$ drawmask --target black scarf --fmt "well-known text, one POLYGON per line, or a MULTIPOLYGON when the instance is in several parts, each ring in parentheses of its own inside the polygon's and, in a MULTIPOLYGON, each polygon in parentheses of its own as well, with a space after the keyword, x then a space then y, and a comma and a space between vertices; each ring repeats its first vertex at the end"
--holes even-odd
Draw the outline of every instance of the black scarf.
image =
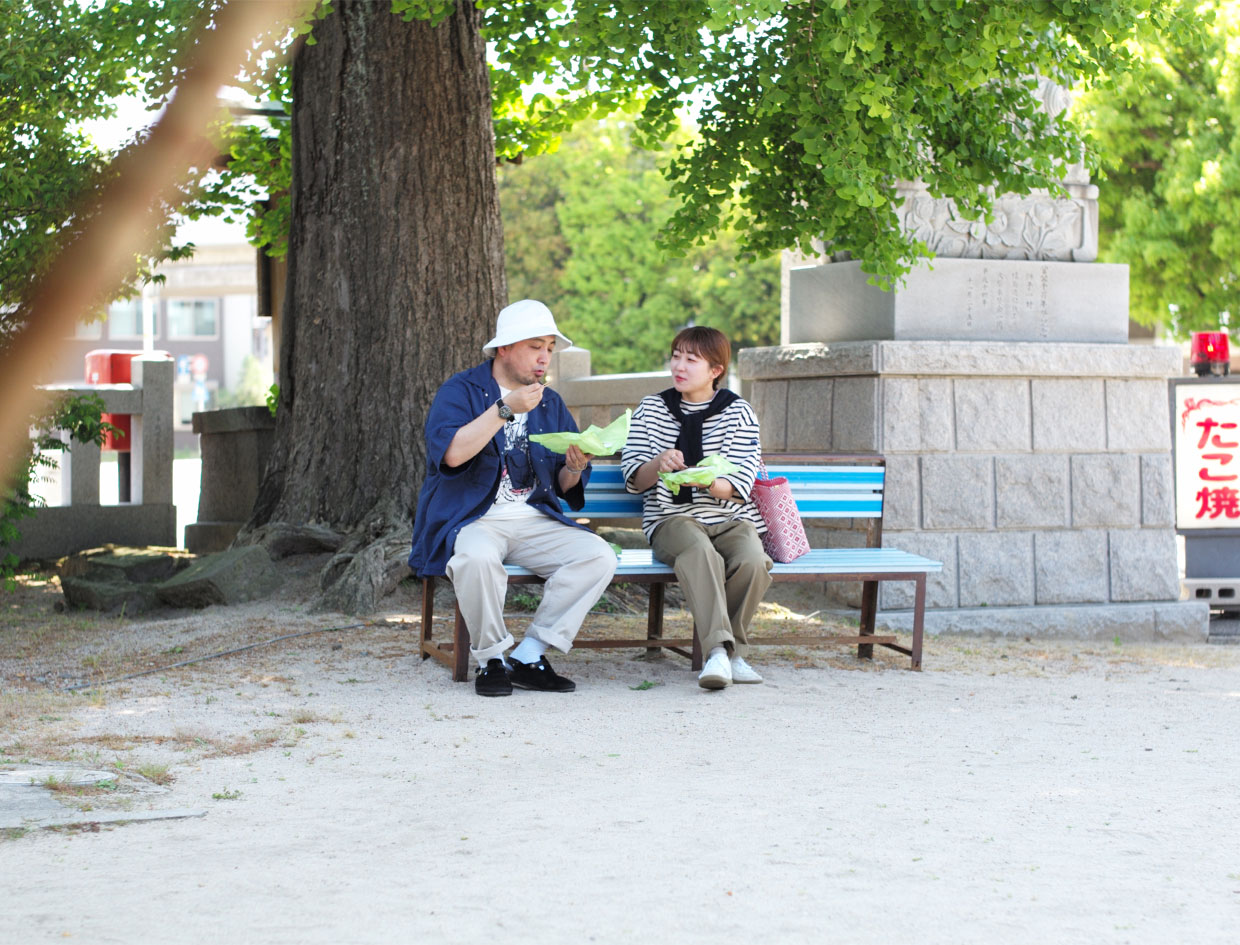
MULTIPOLYGON (((662 391, 660 395, 671 414, 680 423, 680 431, 674 447, 682 453, 687 467, 697 466, 703 458, 702 440, 704 421, 725 411, 739 396, 725 388, 716 391, 710 404, 704 409, 686 414, 681 407, 682 395, 674 387, 662 391)), ((671 500, 676 504, 687 504, 693 501, 693 489, 682 488, 671 500)))

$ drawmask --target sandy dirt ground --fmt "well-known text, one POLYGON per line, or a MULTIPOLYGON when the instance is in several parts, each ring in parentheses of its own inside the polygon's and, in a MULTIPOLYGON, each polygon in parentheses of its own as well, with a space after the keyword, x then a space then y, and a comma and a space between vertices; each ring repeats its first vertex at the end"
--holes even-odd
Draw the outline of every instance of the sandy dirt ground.
MULTIPOLYGON (((644 661, 632 651, 577 651, 555 664, 580 684, 576 694, 483 699, 416 654, 412 589, 377 623, 316 632, 184 667, 99 686, 100 681, 284 635, 357 622, 334 614, 306 614, 295 585, 278 601, 131 621, 50 614, 53 585, 24 586, 0 626, 0 775, 37 781, 25 787, 62 811, 57 830, 31 820, 0 838, 0 941, 131 943, 609 942, 1234 943, 1240 919, 1240 648, 930 639, 921 674, 893 654, 860 663, 843 650, 764 649, 753 659, 767 683, 706 693, 679 656, 644 661), (121 817, 187 815, 125 824, 121 817)), ((804 632, 805 619, 771 607, 759 619, 804 632)))

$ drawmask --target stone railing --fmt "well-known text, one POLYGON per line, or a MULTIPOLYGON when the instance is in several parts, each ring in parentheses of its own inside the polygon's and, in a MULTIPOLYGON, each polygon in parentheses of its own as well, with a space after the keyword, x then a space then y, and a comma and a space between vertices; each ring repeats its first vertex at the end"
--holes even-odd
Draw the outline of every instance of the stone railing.
POLYGON ((132 363, 132 384, 48 386, 49 394, 99 394, 108 413, 132 415, 129 463, 118 463, 118 474, 126 477, 117 493, 130 499, 115 505, 100 505, 101 448, 93 443, 73 442, 60 458, 61 504, 37 509, 34 516, 20 522, 21 538, 7 549, 24 559, 50 559, 107 543, 141 546, 171 546, 176 544, 176 511, 173 501, 172 467, 173 455, 173 387, 174 363, 170 360, 135 358, 132 363))
POLYGON ((554 355, 549 370, 551 384, 562 397, 581 429, 591 425, 605 426, 628 409, 634 409, 643 396, 658 392, 670 386, 670 377, 667 371, 604 375, 591 375, 591 356, 587 349, 570 347, 554 355))

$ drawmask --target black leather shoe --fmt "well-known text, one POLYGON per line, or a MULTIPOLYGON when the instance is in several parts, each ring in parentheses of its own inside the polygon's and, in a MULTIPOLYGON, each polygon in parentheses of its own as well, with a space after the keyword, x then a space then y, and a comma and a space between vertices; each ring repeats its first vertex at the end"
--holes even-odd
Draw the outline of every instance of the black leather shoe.
POLYGON ((557 674, 544 656, 534 663, 523 663, 510 657, 512 686, 528 690, 552 692, 573 692, 576 688, 575 682, 557 674))
POLYGON ((475 681, 475 690, 478 695, 491 697, 504 696, 510 696, 513 691, 513 685, 503 661, 497 657, 488 661, 485 669, 479 668, 475 681))

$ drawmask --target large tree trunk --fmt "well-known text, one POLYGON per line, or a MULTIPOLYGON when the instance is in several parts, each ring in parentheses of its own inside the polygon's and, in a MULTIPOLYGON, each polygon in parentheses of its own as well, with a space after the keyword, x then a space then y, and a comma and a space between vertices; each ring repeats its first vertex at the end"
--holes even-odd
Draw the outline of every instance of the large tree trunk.
POLYGON ((315 44, 302 46, 294 59, 292 215, 286 299, 284 303, 275 447, 245 539, 260 541, 269 524, 326 525, 346 536, 341 552, 324 573, 324 605, 355 611, 369 610, 402 574, 399 547, 405 545, 425 465, 422 425, 434 392, 448 375, 477 362, 506 294, 488 74, 475 4, 458 2, 456 12, 434 30, 424 22, 405 23, 384 3, 337 0, 334 12, 314 28, 315 44))

